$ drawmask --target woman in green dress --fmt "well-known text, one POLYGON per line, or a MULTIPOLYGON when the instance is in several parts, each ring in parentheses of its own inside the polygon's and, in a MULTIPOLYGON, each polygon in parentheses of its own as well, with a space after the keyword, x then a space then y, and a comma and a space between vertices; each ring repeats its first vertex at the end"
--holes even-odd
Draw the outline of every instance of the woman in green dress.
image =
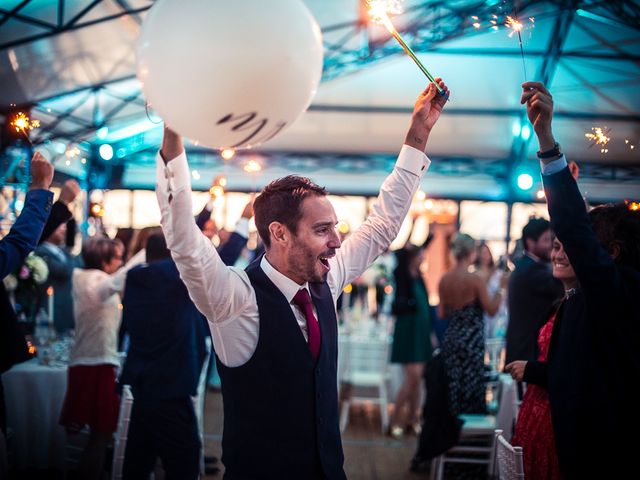
POLYGON ((432 355, 431 333, 432 329, 427 289, 420 271, 420 266, 423 261, 424 248, 412 245, 408 245, 397 251, 397 266, 394 272, 395 284, 395 296, 393 304, 393 312, 396 317, 391 355, 391 362, 403 364, 404 380, 396 398, 395 407, 390 426, 390 435, 397 438, 403 435, 405 428, 418 434, 420 429, 419 412, 421 385, 425 361, 432 355))

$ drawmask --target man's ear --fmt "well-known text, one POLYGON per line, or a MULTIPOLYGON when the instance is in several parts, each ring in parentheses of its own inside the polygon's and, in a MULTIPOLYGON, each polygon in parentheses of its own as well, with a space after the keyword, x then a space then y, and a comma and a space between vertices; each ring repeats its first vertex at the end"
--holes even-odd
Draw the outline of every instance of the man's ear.
POLYGON ((614 241, 615 242, 611 242, 608 249, 611 256, 614 260, 614 261, 617 260, 620 255, 620 247, 619 243, 614 241))
POLYGON ((289 237, 289 231, 285 225, 279 222, 275 221, 269 224, 269 230, 271 239, 271 243, 282 244, 287 242, 289 237))

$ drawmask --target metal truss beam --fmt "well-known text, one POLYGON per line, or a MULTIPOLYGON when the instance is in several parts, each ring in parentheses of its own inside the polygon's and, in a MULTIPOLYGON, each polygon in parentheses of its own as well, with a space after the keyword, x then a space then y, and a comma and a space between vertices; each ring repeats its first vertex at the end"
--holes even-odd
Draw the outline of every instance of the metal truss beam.
POLYGON ((24 0, 11 10, 0 8, 0 12, 3 16, 0 19, 0 26, 10 20, 14 20, 29 24, 43 29, 43 32, 7 41, 0 45, 0 51, 58 35, 64 33, 111 21, 126 16, 134 16, 147 10, 154 4, 152 3, 143 7, 133 9, 127 7, 127 3, 121 0, 117 2, 121 9, 118 13, 107 15, 82 22, 82 19, 98 5, 107 1, 103 0, 92 0, 78 13, 70 19, 65 21, 64 14, 64 2, 60 0, 57 4, 57 24, 51 24, 29 16, 18 13, 34 0, 24 0))
MULTIPOLYGON (((387 106, 332 105, 323 104, 312 104, 307 111, 314 112, 351 113, 357 114, 361 113, 365 114, 370 113, 393 114, 408 114, 412 113, 413 109, 409 107, 387 106)), ((553 115, 557 118, 562 118, 578 120, 601 120, 640 123, 640 114, 593 113, 579 111, 556 111, 553 115)), ((522 109, 492 109, 470 108, 447 108, 443 114, 457 116, 482 116, 505 117, 518 117, 522 115, 522 109)))

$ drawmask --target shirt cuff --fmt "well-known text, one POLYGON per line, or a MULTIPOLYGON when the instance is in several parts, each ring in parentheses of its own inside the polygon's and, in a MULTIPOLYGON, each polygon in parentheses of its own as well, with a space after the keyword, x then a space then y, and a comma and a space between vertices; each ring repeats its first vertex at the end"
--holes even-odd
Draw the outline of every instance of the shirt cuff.
POLYGON ((402 147, 396 162, 396 167, 398 167, 408 171, 420 177, 422 177, 429 167, 431 162, 425 153, 405 144, 402 147))
POLYGON ((249 220, 243 217, 238 220, 238 221, 235 226, 235 233, 239 234, 245 238, 249 238, 249 220))
POLYGON ((547 163, 540 162, 542 175, 551 175, 556 173, 562 170, 568 166, 565 155, 561 155, 561 157, 557 159, 547 163))
POLYGON ((157 154, 156 161, 157 166, 156 171, 156 175, 158 186, 168 194, 179 191, 185 188, 190 189, 190 173, 187 161, 186 153, 184 151, 179 155, 165 164, 163 159, 159 153, 157 154))

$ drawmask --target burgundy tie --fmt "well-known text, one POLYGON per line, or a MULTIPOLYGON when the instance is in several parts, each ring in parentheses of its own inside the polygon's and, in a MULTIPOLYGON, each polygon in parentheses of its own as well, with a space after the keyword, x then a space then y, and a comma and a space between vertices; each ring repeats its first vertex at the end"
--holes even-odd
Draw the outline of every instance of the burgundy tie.
POLYGON ((307 324, 308 342, 311 353, 314 359, 317 359, 319 355, 321 340, 319 324, 313 312, 312 303, 309 293, 306 289, 300 289, 293 298, 293 303, 297 305, 303 312, 306 318, 307 324))

